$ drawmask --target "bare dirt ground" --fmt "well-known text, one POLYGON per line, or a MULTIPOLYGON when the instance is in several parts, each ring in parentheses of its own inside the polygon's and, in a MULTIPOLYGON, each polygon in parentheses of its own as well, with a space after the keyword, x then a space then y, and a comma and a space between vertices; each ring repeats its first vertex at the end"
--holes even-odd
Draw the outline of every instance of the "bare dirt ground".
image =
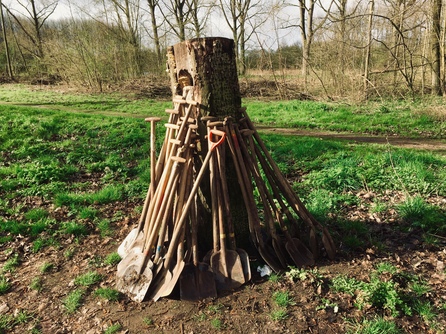
MULTIPOLYGON (((131 209, 138 203, 118 203, 99 209, 105 212, 123 211, 125 218, 114 226, 119 232, 115 238, 103 238, 96 233, 76 241, 73 237, 62 241, 59 247, 51 247, 34 254, 30 249, 31 241, 20 237, 4 246, 4 250, 11 249, 20 255, 20 266, 6 276, 12 286, 11 290, 0 297, 0 315, 26 313, 30 317, 26 323, 17 325, 6 333, 31 333, 32 328, 37 328, 42 333, 103 333, 108 327, 118 324, 122 327, 119 333, 211 333, 215 332, 240 333, 346 333, 350 322, 359 321, 377 312, 373 307, 360 311, 354 305, 354 297, 346 294, 334 294, 329 287, 330 281, 337 275, 344 274, 360 279, 365 279, 378 263, 388 262, 403 270, 408 271, 422 277, 434 288, 429 294, 433 304, 438 306, 446 301, 444 265, 446 258, 445 244, 434 247, 424 245, 419 235, 412 233, 395 232, 393 225, 397 223, 394 212, 388 212, 370 216, 365 207, 346 208, 344 214, 346 218, 363 221, 377 238, 385 245, 385 250, 379 250, 365 242, 365 246, 352 251, 337 243, 339 250, 338 258, 332 262, 322 258, 315 265, 322 278, 322 286, 309 279, 294 282, 284 277, 278 282, 273 282, 259 276, 253 267, 254 274, 251 282, 232 292, 221 292, 218 298, 196 302, 179 301, 177 294, 154 302, 135 303, 124 296, 117 302, 109 302, 94 295, 93 291, 99 287, 114 287, 116 268, 102 263, 105 256, 115 251, 120 242, 132 227, 131 221, 138 221, 131 209), (90 271, 95 271, 102 275, 102 283, 85 289, 83 304, 75 314, 67 314, 63 301, 74 288, 73 278, 90 271), (294 303, 287 308, 289 316, 279 322, 270 317, 277 307, 271 297, 275 291, 288 291, 294 303), (32 282, 38 276, 42 283, 41 291, 37 291, 30 288, 32 282), (46 263, 54 264, 50 271, 42 273, 41 268, 46 263), (323 306, 327 299, 339 306, 337 311, 331 306, 323 306), (69 260, 65 255, 68 249, 74 254, 69 260)), ((396 318, 396 322, 407 333, 441 333, 445 328, 446 320, 444 314, 438 314, 437 319, 438 325, 437 330, 431 330, 424 320, 417 316, 396 318)), ((51 206, 38 198, 27 198, 26 207, 44 207, 51 210, 51 206)), ((7 252, 1 252, 0 264, 4 264, 8 258, 7 252)), ((56 216, 69 214, 63 210, 53 210, 52 214, 56 216)), ((367 202, 371 194, 359 193, 367 202)), ((393 201, 399 194, 388 194, 389 200, 393 201)), ((336 230, 331 229, 337 241, 336 230)))

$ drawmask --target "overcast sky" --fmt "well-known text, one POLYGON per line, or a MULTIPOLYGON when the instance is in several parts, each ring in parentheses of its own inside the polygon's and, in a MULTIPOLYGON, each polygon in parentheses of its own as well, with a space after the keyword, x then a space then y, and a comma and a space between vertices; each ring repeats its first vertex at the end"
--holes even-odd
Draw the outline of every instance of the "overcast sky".
MULTIPOLYGON (((280 20, 285 19, 292 20, 295 24, 297 21, 297 8, 291 10, 288 7, 287 11, 278 12, 274 17, 274 23, 272 17, 258 32, 258 36, 252 36, 248 46, 258 46, 259 39, 265 48, 276 48, 278 44, 277 36, 280 44, 285 45, 295 44, 299 39, 299 31, 297 28, 285 30, 283 29, 277 29, 278 37, 274 26, 278 27, 281 25, 280 20)), ((55 11, 51 17, 52 19, 76 17, 85 15, 82 11, 78 9, 77 5, 82 6, 89 15, 94 15, 93 11, 92 0, 59 0, 55 11)), ((209 28, 208 36, 218 36, 232 38, 232 34, 223 18, 219 14, 214 12, 208 24, 209 28)), ((2 0, 9 8, 13 8, 24 13, 23 9, 17 2, 17 0, 2 0)), ((38 2, 48 4, 54 2, 54 0, 38 0, 38 2)), ((22 4, 28 2, 28 0, 22 0, 22 4)), ((141 0, 141 4, 145 5, 145 0, 141 0)))

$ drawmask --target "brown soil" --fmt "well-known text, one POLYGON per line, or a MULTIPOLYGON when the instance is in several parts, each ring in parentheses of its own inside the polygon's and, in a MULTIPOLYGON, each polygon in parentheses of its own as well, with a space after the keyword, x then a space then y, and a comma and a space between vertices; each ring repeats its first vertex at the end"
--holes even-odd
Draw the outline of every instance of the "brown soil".
MULTIPOLYGON (((365 205, 346 208, 342 216, 346 219, 363 221, 382 245, 380 250, 366 242, 366 247, 348 249, 337 241, 339 252, 338 258, 332 262, 322 258, 317 262, 316 268, 321 275, 320 286, 309 277, 302 281, 292 281, 284 276, 279 282, 273 282, 259 276, 255 267, 252 281, 233 292, 220 292, 217 299, 189 302, 179 300, 177 295, 154 302, 135 303, 124 296, 119 302, 109 302, 94 295, 94 291, 99 285, 85 289, 83 304, 75 314, 68 314, 64 307, 64 300, 70 292, 77 288, 74 284, 74 278, 89 271, 96 271, 104 277, 99 286, 113 288, 117 268, 103 264, 104 257, 113 252, 133 226, 130 222, 138 220, 132 209, 137 203, 115 203, 99 210, 112 214, 116 210, 122 210, 124 218, 116 223, 117 235, 113 238, 101 238, 98 232, 79 240, 72 237, 61 241, 60 246, 47 248, 37 253, 31 251, 31 240, 20 236, 4 246, 0 258, 0 264, 4 264, 10 257, 9 250, 20 255, 21 263, 15 271, 4 274, 13 287, 9 292, 0 296, 0 315, 17 314, 25 312, 33 317, 25 324, 18 324, 9 333, 26 333, 35 325, 43 333, 103 333, 107 327, 119 323, 122 329, 119 333, 211 333, 215 332, 236 333, 344 333, 352 322, 378 314, 382 314, 390 319, 389 314, 370 306, 360 311, 354 305, 354 297, 346 294, 335 293, 329 289, 329 282, 336 276, 342 274, 365 281, 377 263, 388 262, 394 264, 397 268, 420 276, 433 287, 428 297, 433 306, 440 307, 446 302, 444 265, 446 254, 443 244, 438 247, 426 247, 417 233, 395 232, 394 224, 398 223, 394 211, 371 215, 365 205), (271 314, 279 308, 274 302, 272 296, 275 291, 289 291, 294 303, 287 308, 289 316, 283 321, 272 320, 271 314), (41 278, 42 291, 31 290, 31 282, 36 278, 41 278), (49 272, 42 273, 41 268, 46 263, 54 264, 49 272), (327 300, 338 305, 338 311, 332 305, 324 306, 327 300), (74 255, 70 259, 65 256, 67 250, 72 250, 74 255)), ((397 324, 408 333, 434 333, 423 319, 413 316, 395 318, 397 324)), ((38 198, 27 198, 24 209, 31 207, 44 207, 51 210, 50 204, 38 198)), ((436 319, 438 332, 444 332, 446 321, 444 314, 438 314, 436 319)), ((364 204, 371 201, 376 194, 358 193, 364 204)), ((385 197, 390 201, 400 200, 399 194, 388 193, 385 197)), ((54 216, 69 215, 68 210, 52 210, 54 216)), ((340 240, 335 228, 332 228, 335 240, 340 240)), ((444 202, 436 204, 446 206, 446 199, 437 199, 444 202)))

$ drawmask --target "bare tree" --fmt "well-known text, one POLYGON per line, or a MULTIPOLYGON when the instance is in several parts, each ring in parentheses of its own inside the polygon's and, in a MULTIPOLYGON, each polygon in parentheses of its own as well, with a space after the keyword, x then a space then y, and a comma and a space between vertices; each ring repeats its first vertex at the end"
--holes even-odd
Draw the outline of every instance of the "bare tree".
POLYGON ((26 13, 24 22, 21 18, 22 16, 12 10, 8 9, 7 10, 9 14, 15 21, 22 30, 34 47, 33 51, 28 48, 33 55, 39 59, 44 59, 43 36, 43 28, 45 23, 54 12, 58 4, 58 0, 41 0, 40 2, 36 0, 17 0, 19 7, 26 13))
POLYGON ((442 95, 443 91, 441 81, 441 49, 440 45, 441 37, 441 22, 442 4, 442 0, 433 0, 432 5, 432 25, 431 36, 432 58, 432 94, 437 95, 442 95))
POLYGON ((181 41, 183 41, 188 38, 197 37, 202 37, 204 31, 205 31, 210 12, 213 6, 212 1, 204 0, 161 0, 159 8, 165 21, 176 37, 181 41))
MULTIPOLYGON (((139 23, 141 14, 140 11, 140 0, 105 0, 110 2, 113 15, 111 16, 115 19, 119 34, 115 37, 122 39, 130 45, 135 66, 134 71, 134 75, 139 75, 141 72, 142 65, 141 46, 139 28, 140 28, 139 23)), ((115 28, 110 31, 115 32, 115 28)))
POLYGON ((325 8, 322 1, 318 0, 298 0, 297 5, 293 4, 292 6, 297 6, 299 11, 299 22, 298 26, 300 30, 303 56, 302 59, 302 74, 304 78, 305 88, 307 90, 307 84, 309 71, 311 62, 311 50, 315 34, 319 29, 323 27, 328 17, 328 13, 330 13, 333 3, 331 0, 328 4, 328 8, 325 8), (323 8, 325 13, 323 17, 320 17, 316 25, 315 16, 316 5, 321 8, 323 8))
POLYGON ((236 54, 237 61, 240 74, 245 74, 247 68, 246 61, 246 48, 247 43, 259 26, 260 26, 265 22, 266 18, 264 7, 265 2, 257 0, 219 0, 219 6, 225 20, 232 33, 232 37, 235 42, 236 54))
POLYGON ((158 66, 161 64, 162 60, 161 50, 161 46, 159 32, 159 25, 158 25, 156 12, 159 4, 159 0, 147 0, 147 2, 149 9, 150 20, 153 37, 153 41, 155 46, 156 57, 157 55, 158 66))
POLYGON ((369 3, 369 14, 368 29, 367 42, 365 50, 364 59, 364 77, 363 86, 365 97, 368 98, 368 94, 370 69, 370 61, 371 53, 372 37, 373 19, 375 8, 375 0, 370 0, 369 3))
POLYGON ((0 21, 3 34, 3 40, 5 49, 5 53, 7 65, 7 69, 8 75, 10 79, 14 79, 13 74, 11 62, 9 47, 5 21, 3 9, 3 5, 2 0, 0 0, 0 21))
POLYGON ((179 39, 180 41, 184 41, 186 38, 186 26, 189 19, 190 13, 187 9, 187 0, 161 0, 164 6, 160 8, 163 16, 165 20, 174 33, 179 39))

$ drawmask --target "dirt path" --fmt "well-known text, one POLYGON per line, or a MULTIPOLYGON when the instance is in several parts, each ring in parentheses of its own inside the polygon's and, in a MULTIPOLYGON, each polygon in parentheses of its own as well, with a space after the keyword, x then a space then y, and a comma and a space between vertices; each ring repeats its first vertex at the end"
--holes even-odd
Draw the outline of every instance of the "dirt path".
POLYGON ((446 154, 446 140, 442 140, 425 138, 408 138, 397 136, 375 136, 363 134, 342 133, 326 131, 296 129, 292 128, 278 128, 257 126, 257 129, 262 132, 269 133, 275 133, 298 136, 303 136, 318 137, 323 139, 336 140, 342 140, 351 141, 359 143, 386 144, 399 147, 424 150, 434 151, 438 153, 446 154))

